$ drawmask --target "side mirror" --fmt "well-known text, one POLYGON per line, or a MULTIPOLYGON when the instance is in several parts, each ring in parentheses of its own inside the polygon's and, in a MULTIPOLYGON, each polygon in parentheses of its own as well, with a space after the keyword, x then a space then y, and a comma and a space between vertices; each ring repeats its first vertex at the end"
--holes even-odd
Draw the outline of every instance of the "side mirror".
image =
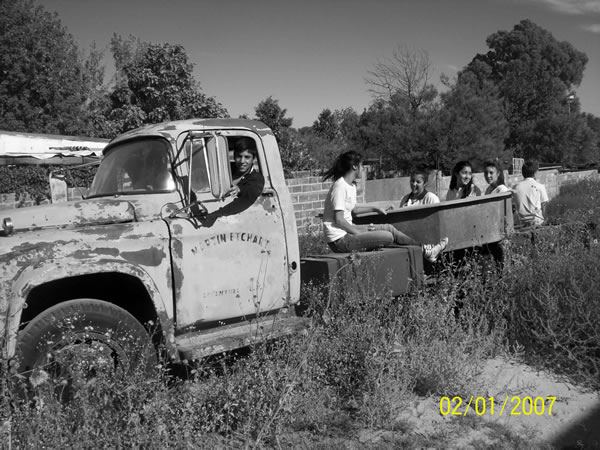
POLYGON ((208 166, 210 177, 211 192, 213 196, 218 199, 222 199, 230 188, 232 182, 229 164, 229 153, 226 142, 224 137, 218 135, 207 139, 206 147, 207 151, 208 166))
MULTIPOLYGON (((221 200, 229 190, 232 182, 229 161, 229 152, 226 139, 218 133, 207 131, 190 131, 183 134, 178 140, 178 150, 173 163, 173 168, 179 173, 184 191, 189 202, 196 202, 194 192, 210 192, 215 199, 221 200)), ((189 209, 189 205, 184 205, 184 209, 189 209)))

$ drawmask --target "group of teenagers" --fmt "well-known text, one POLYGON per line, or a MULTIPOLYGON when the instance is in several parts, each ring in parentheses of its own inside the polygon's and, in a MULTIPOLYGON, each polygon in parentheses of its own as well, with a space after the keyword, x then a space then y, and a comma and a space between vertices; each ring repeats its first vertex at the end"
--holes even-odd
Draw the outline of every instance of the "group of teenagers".
MULTIPOLYGON (((341 253, 356 251, 365 251, 392 245, 420 245, 425 259, 433 263, 448 245, 448 238, 444 237, 438 243, 419 243, 389 224, 355 225, 351 215, 372 212, 386 215, 388 210, 375 206, 357 204, 357 194, 356 181, 360 179, 362 170, 362 156, 357 151, 349 151, 339 155, 332 167, 324 174, 324 180, 332 179, 333 183, 326 197, 323 216, 323 230, 326 241, 332 252, 341 253)), ((538 226, 543 223, 543 211, 548 198, 545 188, 535 180, 537 165, 532 162, 525 162, 522 172, 525 179, 513 189, 509 189, 505 184, 503 169, 494 161, 484 163, 484 173, 488 186, 484 193, 473 181, 472 165, 467 161, 460 161, 453 168, 450 186, 446 196, 447 201, 512 191, 518 216, 523 224, 538 226)), ((410 173, 410 182, 411 192, 400 199, 399 207, 405 207, 436 204, 440 202, 439 196, 427 190, 428 174, 426 170, 416 169, 410 173)))
MULTIPOLYGON (((339 155, 332 167, 325 173, 324 180, 334 180, 325 200, 323 217, 324 233, 327 244, 334 253, 345 253, 355 251, 365 251, 392 245, 420 245, 425 259, 433 263, 448 245, 448 238, 444 237, 438 243, 421 243, 400 231, 390 224, 357 225, 353 223, 353 214, 373 212, 387 214, 386 210, 376 206, 358 205, 356 181, 360 179, 362 171, 362 155, 355 151, 348 151, 339 155)), ((483 195, 512 191, 518 216, 522 224, 536 226, 543 224, 543 211, 548 198, 545 188, 535 180, 537 165, 532 162, 525 162, 522 169, 524 180, 511 190, 506 186, 502 169, 496 162, 486 162, 484 173, 488 186, 483 195)), ((227 195, 235 198, 232 202, 210 215, 216 217, 235 214, 244 210, 254 203, 262 191, 265 183, 264 178, 255 168, 257 157, 257 149, 253 139, 244 137, 237 140, 234 146, 234 165, 232 186, 227 195)), ((446 197, 446 201, 482 195, 482 191, 474 184, 471 164, 467 161, 460 161, 454 166, 450 186, 446 197)), ((428 174, 426 170, 414 169, 410 175, 411 192, 401 199, 399 206, 404 207, 435 204, 441 202, 437 195, 427 190, 428 174)))

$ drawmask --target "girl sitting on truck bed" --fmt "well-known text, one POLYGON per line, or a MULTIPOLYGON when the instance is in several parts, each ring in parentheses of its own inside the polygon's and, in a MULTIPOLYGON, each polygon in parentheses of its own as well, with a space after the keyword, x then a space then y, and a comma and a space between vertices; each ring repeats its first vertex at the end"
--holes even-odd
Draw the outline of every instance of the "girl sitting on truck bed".
MULTIPOLYGON (((356 187, 355 181, 360 179, 362 167, 362 157, 358 152, 348 151, 339 156, 330 170, 325 173, 324 180, 333 179, 334 181, 326 197, 323 217, 325 238, 331 250, 337 253, 344 253, 354 251, 366 251, 393 244, 404 245, 421 245, 413 239, 398 230, 390 224, 366 225, 353 225, 352 220, 352 213, 376 212, 382 214, 387 214, 384 210, 378 207, 357 205, 356 187)), ((449 239, 445 238, 435 245, 429 244, 422 245, 423 255, 429 262, 434 262, 447 245, 449 239)))

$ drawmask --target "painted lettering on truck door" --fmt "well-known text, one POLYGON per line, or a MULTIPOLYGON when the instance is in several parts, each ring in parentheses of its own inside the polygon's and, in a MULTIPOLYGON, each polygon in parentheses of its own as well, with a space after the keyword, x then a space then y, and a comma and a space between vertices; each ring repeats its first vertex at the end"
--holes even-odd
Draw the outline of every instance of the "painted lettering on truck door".
MULTIPOLYGON (((265 180, 264 190, 253 203, 242 211, 219 216, 219 211, 234 200, 230 197, 215 203, 211 188, 211 170, 215 170, 206 156, 211 147, 204 141, 194 141, 191 180, 193 193, 209 213, 210 221, 195 217, 169 219, 169 225, 172 231, 172 249, 175 279, 180 281, 180 286, 175 286, 177 328, 182 329, 191 325, 259 314, 285 306, 288 295, 287 254, 282 215, 276 192, 272 188, 266 169, 265 154, 260 139, 251 133, 245 132, 255 141, 259 156, 254 169, 261 172, 265 180)), ((222 141, 230 150, 243 132, 229 133, 222 141)))

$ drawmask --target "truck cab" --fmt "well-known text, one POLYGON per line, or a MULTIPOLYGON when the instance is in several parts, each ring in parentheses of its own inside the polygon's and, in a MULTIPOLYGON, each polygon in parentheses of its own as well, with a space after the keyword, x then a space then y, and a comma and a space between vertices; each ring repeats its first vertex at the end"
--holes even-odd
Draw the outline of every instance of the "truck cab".
MULTIPOLYGON (((276 139, 263 123, 248 120, 210 119, 169 122, 145 127, 125 133, 108 143, 88 196, 81 201, 3 212, 3 230, 0 242, 0 336, 4 355, 10 358, 19 352, 21 372, 46 365, 48 356, 63 345, 58 338, 49 347, 44 344, 54 322, 82 315, 93 318, 77 320, 77 328, 128 325, 139 338, 150 340, 149 323, 160 332, 153 340, 163 343, 171 360, 195 359, 294 331, 303 326, 303 320, 295 316, 293 305, 299 300, 300 284, 298 238, 291 199, 285 183, 276 139), (227 194, 232 182, 232 149, 238 138, 252 138, 258 152, 254 169, 264 176, 265 187, 253 204, 235 214, 220 214, 221 209, 235 200, 227 194)), ((93 338, 114 353, 127 357, 115 340, 95 332, 93 338)))

